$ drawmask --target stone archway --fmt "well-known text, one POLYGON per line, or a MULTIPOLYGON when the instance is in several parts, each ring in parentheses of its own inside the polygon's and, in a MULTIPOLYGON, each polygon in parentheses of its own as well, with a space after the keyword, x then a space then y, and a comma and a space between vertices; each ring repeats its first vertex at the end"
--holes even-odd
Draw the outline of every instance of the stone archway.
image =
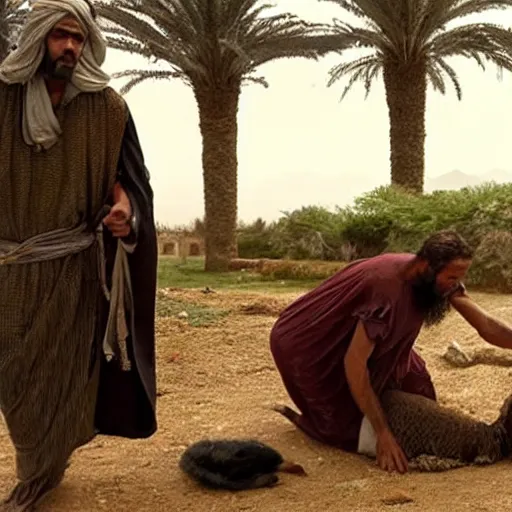
POLYGON ((200 246, 198 243, 194 242, 191 242, 189 246, 189 255, 192 256, 200 256, 200 246))
POLYGON ((166 255, 175 255, 176 251, 176 246, 175 242, 165 242, 163 246, 163 254, 166 255))

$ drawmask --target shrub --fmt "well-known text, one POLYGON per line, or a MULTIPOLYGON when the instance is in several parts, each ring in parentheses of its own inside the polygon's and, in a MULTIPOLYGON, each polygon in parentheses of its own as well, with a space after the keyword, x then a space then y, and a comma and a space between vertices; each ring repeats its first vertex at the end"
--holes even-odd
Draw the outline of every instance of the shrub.
POLYGON ((273 240, 279 252, 284 254, 286 258, 299 260, 304 259, 340 260, 341 252, 344 244, 341 233, 345 220, 345 214, 341 209, 333 213, 323 207, 313 206, 308 206, 292 212, 286 212, 276 225, 273 240))
MULTIPOLYGON (((314 206, 303 207, 292 212, 286 212, 277 223, 247 229, 241 236, 242 249, 239 256, 249 258, 286 258, 294 260, 319 260, 350 261, 357 258, 374 256, 383 252, 415 252, 430 234, 441 229, 456 229, 476 251, 475 260, 468 277, 468 285, 512 291, 511 275, 512 270, 508 265, 512 252, 507 232, 512 224, 512 183, 502 184, 488 183, 477 187, 470 187, 455 191, 436 191, 429 194, 413 195, 395 187, 381 187, 357 198, 351 206, 330 211, 325 208, 314 206), (246 249, 251 241, 251 250, 246 249)), ((314 271, 297 264, 285 264, 266 271, 280 279, 296 278, 300 275, 324 278, 332 271, 320 270, 316 262, 314 271)))
POLYGON ((240 223, 238 230, 238 256, 243 259, 260 258, 280 258, 285 255, 285 251, 281 250, 274 241, 275 223, 268 225, 261 219, 257 219, 254 223, 250 224, 240 223))
POLYGON ((508 293, 512 292, 512 234, 506 231, 494 231, 486 234, 476 250, 471 268, 466 283, 471 287, 500 292, 508 293))

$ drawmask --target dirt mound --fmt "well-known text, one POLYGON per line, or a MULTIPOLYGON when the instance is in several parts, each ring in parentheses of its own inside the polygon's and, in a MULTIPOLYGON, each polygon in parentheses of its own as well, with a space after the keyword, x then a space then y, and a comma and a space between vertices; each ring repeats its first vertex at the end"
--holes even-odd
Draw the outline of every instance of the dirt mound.
POLYGON ((243 304, 239 307, 239 311, 243 314, 248 315, 259 315, 275 317, 279 316, 279 315, 285 306, 282 301, 274 300, 270 300, 257 300, 253 302, 247 304, 243 304))
POLYGON ((159 291, 158 298, 163 301, 192 304, 216 308, 224 310, 228 310, 234 314, 278 316, 281 311, 293 300, 299 295, 295 293, 280 293, 276 296, 267 293, 230 291, 224 290, 211 290, 207 293, 202 289, 179 289, 167 288, 159 291))

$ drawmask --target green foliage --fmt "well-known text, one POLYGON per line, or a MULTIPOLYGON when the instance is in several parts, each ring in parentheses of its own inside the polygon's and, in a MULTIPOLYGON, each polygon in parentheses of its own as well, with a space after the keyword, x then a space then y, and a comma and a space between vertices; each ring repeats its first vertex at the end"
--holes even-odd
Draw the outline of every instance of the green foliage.
POLYGON ((201 289, 208 287, 213 291, 225 289, 245 291, 259 291, 271 293, 281 293, 303 291, 317 285, 320 279, 293 279, 275 281, 272 277, 255 272, 240 270, 220 273, 204 271, 204 259, 200 257, 191 257, 184 263, 178 258, 160 255, 158 265, 158 288, 176 288, 201 289))
POLYGON ((506 292, 510 293, 512 290, 512 234, 507 231, 493 231, 484 236, 475 253, 472 265, 466 284, 478 286, 482 288, 491 289, 496 292, 506 292))
POLYGON ((341 248, 343 244, 342 232, 345 216, 341 211, 334 215, 324 208, 316 206, 308 206, 292 212, 284 212, 284 217, 279 220, 275 227, 276 234, 275 241, 280 252, 288 258, 295 259, 312 259, 339 260, 341 255, 341 248))
POLYGON ((169 297, 165 294, 159 291, 157 295, 156 308, 156 313, 159 318, 164 318, 169 317, 180 318, 180 313, 186 313, 187 316, 183 318, 191 327, 203 327, 215 323, 229 314, 229 310, 225 310, 217 308, 209 307, 191 302, 179 300, 169 297))
POLYGON ((505 253, 498 255, 492 253, 493 243, 491 233, 509 231, 512 224, 512 183, 502 184, 488 183, 477 187, 470 187, 455 191, 439 191, 422 195, 414 195, 395 187, 380 187, 357 198, 351 206, 330 211, 316 206, 305 207, 285 214, 277 223, 265 227, 265 239, 271 242, 271 250, 267 246, 265 255, 252 252, 250 257, 264 257, 273 250, 287 258, 302 260, 332 260, 349 261, 357 258, 374 256, 383 252, 416 252, 429 234, 442 229, 456 229, 477 252, 474 269, 468 279, 474 284, 488 282, 491 274, 495 275, 493 282, 501 279, 506 289, 512 289, 512 285, 505 264, 512 256, 507 252, 509 245, 499 242, 505 253))
POLYGON ((177 265, 175 260, 161 258, 159 279, 168 286, 202 287, 216 286, 252 289, 269 287, 269 280, 285 280, 273 286, 285 290, 298 285, 301 280, 309 280, 312 284, 334 273, 338 267, 319 265, 319 261, 350 261, 357 258, 374 256, 384 252, 416 252, 429 234, 442 229, 456 229, 476 251, 474 263, 468 277, 468 284, 496 290, 512 290, 512 269, 507 262, 512 262, 512 235, 506 237, 512 225, 512 183, 500 185, 490 183, 455 191, 437 191, 430 194, 413 195, 396 187, 381 187, 357 198, 351 206, 330 211, 319 206, 308 206, 286 213, 276 222, 267 224, 261 218, 250 224, 239 224, 239 257, 247 259, 266 259, 257 270, 231 272, 215 277, 202 271, 200 260, 192 260, 187 266, 177 265))
POLYGON ((240 223, 239 227, 238 244, 238 254, 240 258, 252 259, 253 258, 265 258, 278 259, 284 256, 285 253, 275 239, 275 224, 267 225, 260 217, 256 221, 251 224, 240 223))

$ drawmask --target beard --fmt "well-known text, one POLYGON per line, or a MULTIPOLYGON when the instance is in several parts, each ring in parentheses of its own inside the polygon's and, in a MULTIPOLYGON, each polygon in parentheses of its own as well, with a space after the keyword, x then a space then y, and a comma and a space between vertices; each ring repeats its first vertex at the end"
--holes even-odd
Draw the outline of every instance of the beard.
POLYGON ((41 65, 41 71, 48 79, 64 81, 70 81, 75 69, 76 63, 75 55, 70 51, 66 51, 63 55, 55 60, 52 60, 48 52, 46 52, 41 65))
POLYGON ((430 269, 416 277, 412 283, 414 300, 417 306, 424 315, 424 324, 429 327, 439 324, 445 317, 450 310, 451 305, 448 298, 441 294, 438 290, 436 284, 436 274, 430 269))

